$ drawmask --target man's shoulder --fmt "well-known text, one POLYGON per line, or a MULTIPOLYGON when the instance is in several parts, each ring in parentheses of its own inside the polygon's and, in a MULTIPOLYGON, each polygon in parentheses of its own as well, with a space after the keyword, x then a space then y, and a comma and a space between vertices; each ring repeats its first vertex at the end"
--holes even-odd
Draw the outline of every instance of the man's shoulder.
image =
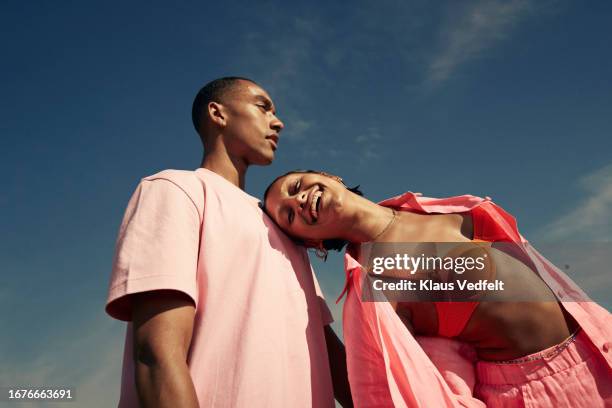
POLYGON ((194 170, 186 170, 166 169, 149 176, 143 177, 142 181, 147 182, 166 181, 171 183, 184 192, 194 203, 200 212, 203 206, 204 200, 204 188, 203 181, 194 170))
POLYGON ((176 183, 188 184, 198 180, 196 173, 196 171, 190 170, 186 170, 166 169, 152 175, 147 176, 142 179, 149 181, 158 180, 167 180, 176 183))

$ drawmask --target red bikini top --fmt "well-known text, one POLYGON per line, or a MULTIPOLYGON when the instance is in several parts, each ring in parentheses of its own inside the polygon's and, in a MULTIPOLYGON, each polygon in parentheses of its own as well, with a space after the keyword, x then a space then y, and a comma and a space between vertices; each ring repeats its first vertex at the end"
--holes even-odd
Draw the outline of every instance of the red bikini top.
MULTIPOLYGON (((464 301, 462 302, 433 302, 436 308, 438 319, 438 335, 445 337, 456 337, 463 331, 479 303, 477 302, 464 301)), ((474 208, 470 212, 472 217, 473 229, 473 241, 497 242, 502 241, 507 241, 511 242, 510 238, 495 222, 491 222, 489 214, 479 206, 474 208)), ((515 224, 514 218, 509 217, 509 221, 515 224)))

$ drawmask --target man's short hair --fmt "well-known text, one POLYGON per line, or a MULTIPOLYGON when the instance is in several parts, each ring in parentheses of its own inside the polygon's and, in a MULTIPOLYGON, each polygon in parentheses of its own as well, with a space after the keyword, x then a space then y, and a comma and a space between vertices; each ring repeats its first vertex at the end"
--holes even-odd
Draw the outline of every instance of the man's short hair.
POLYGON ((203 112, 208 105, 212 101, 220 103, 224 103, 224 97, 231 91, 235 89, 239 81, 247 81, 256 84, 253 80, 242 77, 230 76, 232 77, 224 77, 216 79, 208 83, 200 89, 195 98, 192 107, 192 121, 196 131, 202 137, 200 132, 202 123, 203 112))

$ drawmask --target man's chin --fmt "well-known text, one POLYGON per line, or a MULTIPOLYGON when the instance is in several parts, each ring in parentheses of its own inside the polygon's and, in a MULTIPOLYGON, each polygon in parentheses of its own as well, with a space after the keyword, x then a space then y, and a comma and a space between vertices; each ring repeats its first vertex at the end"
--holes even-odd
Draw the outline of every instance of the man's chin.
POLYGON ((263 155, 254 159, 249 163, 252 165, 258 165, 263 166, 270 165, 273 161, 275 157, 274 153, 267 155, 263 155))

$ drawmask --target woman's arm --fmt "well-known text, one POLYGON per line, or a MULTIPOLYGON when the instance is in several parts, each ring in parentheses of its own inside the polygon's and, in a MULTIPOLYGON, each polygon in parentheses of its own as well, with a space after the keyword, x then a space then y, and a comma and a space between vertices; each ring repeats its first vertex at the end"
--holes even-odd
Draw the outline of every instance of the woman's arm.
POLYGON ((344 407, 353 407, 353 403, 351 395, 347 369, 345 347, 333 330, 330 325, 325 325, 324 329, 333 386, 335 399, 344 407))

